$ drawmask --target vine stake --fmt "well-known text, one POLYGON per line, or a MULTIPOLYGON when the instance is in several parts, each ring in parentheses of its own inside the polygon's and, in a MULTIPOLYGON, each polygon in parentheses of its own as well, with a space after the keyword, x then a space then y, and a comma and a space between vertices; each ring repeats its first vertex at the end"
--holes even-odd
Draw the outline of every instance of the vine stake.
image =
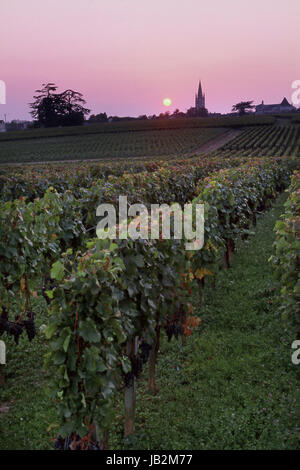
MULTIPOLYGON (((125 388, 125 427, 124 432, 126 438, 128 436, 134 433, 134 425, 136 405, 136 379, 133 374, 132 380, 129 386, 125 388)), ((128 341, 126 347, 126 354, 130 357, 136 357, 138 352, 138 337, 136 336, 128 341)))
POLYGON ((150 352, 149 361, 149 377, 148 386, 150 391, 155 395, 158 393, 158 389, 155 382, 155 370, 157 359, 159 347, 160 337, 160 327, 158 324, 156 327, 156 337, 155 342, 150 352))

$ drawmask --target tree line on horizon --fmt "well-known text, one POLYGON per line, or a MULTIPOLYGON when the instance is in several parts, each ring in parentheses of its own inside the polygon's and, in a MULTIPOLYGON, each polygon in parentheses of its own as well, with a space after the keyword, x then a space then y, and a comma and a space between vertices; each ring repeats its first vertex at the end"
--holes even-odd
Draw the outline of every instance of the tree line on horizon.
MULTIPOLYGON (((189 108, 186 113, 182 112, 177 109, 171 114, 168 110, 164 113, 157 115, 141 115, 138 117, 133 117, 127 116, 123 117, 115 116, 107 116, 106 112, 90 115, 88 119, 85 118, 91 111, 85 107, 86 103, 83 97, 82 93, 69 89, 66 90, 61 93, 56 93, 58 87, 53 83, 42 84, 41 89, 35 91, 34 101, 30 104, 31 110, 31 114, 34 119, 33 127, 47 127, 68 126, 81 125, 85 122, 92 123, 100 123, 122 121, 165 119, 187 117, 207 117, 209 114, 207 109, 199 110, 193 107, 189 108)), ((253 101, 242 101, 232 106, 232 111, 237 113, 240 117, 250 113, 254 107, 253 101)))

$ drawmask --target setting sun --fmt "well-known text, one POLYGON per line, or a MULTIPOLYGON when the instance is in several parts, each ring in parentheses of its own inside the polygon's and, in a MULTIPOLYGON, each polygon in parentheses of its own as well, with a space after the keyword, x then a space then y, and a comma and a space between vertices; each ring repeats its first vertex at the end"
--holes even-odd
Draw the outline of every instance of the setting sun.
POLYGON ((169 98, 164 98, 163 102, 164 106, 168 106, 167 107, 171 105, 172 104, 172 100, 169 98))

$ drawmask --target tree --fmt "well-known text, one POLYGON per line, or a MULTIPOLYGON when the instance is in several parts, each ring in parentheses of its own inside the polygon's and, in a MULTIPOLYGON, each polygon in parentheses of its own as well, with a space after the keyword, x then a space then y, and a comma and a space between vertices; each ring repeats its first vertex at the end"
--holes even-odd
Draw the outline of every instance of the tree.
POLYGON ((254 102, 252 101, 244 101, 246 102, 241 102, 234 105, 233 104, 232 111, 236 111, 238 112, 240 116, 245 115, 247 110, 249 110, 249 111, 255 107, 252 103, 254 102))
POLYGON ((57 86, 51 82, 47 84, 42 84, 43 88, 40 90, 36 90, 37 95, 34 96, 34 102, 29 104, 32 109, 31 114, 41 125, 45 125, 47 127, 55 126, 57 121, 56 116, 56 107, 57 101, 55 93, 57 86))
POLYGON ((165 113, 160 113, 158 117, 158 119, 168 119, 170 116, 170 111, 166 111, 165 113))
POLYGON ((67 89, 59 95, 60 99, 60 117, 62 125, 78 125, 84 123, 84 116, 90 112, 90 110, 83 107, 86 103, 81 93, 74 91, 70 89, 67 89))
POLYGON ((108 122, 108 118, 106 112, 102 113, 100 113, 96 115, 91 115, 88 120, 91 123, 97 123, 108 122))
POLYGON ((83 106, 86 104, 81 93, 68 89, 61 93, 56 93, 57 87, 54 83, 42 84, 42 89, 36 91, 37 95, 34 96, 34 102, 29 104, 32 109, 31 114, 40 126, 51 127, 55 126, 78 125, 84 123, 84 116, 91 111, 83 106))

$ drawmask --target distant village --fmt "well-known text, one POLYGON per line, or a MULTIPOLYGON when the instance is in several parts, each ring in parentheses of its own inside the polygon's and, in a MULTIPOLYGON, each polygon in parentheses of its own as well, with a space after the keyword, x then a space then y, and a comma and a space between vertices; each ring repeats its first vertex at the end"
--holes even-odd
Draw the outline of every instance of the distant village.
MULTIPOLYGON (((273 104, 264 104, 263 100, 261 104, 253 106, 255 109, 254 113, 253 110, 251 113, 259 115, 296 112, 298 110, 294 106, 290 104, 286 98, 284 97, 281 103, 273 104)), ((202 91, 201 81, 199 81, 198 92, 195 97, 195 107, 190 109, 194 110, 195 115, 199 116, 203 115, 207 112, 207 116, 225 116, 218 113, 208 113, 205 107, 205 95, 202 91)), ((232 116, 237 115, 237 112, 233 112, 225 115, 232 116)))
MULTIPOLYGON (((172 119, 186 117, 231 117, 240 115, 237 111, 224 114, 220 113, 210 113, 205 106, 205 94, 202 89, 201 81, 199 81, 198 89, 195 95, 195 105, 189 108, 185 113, 180 111, 177 109, 172 113, 167 111, 158 115, 142 115, 138 117, 133 117, 127 116, 123 117, 117 116, 109 116, 104 112, 96 115, 92 114, 83 124, 87 125, 96 123, 141 120, 166 119, 172 119)), ((251 106, 254 108, 248 111, 244 114, 261 115, 300 112, 300 108, 298 109, 288 102, 287 98, 285 96, 280 103, 272 104, 265 104, 263 99, 260 104, 251 106)), ((0 121, 0 132, 23 130, 29 128, 33 127, 33 121, 19 120, 16 119, 9 122, 5 119, 0 121)))

